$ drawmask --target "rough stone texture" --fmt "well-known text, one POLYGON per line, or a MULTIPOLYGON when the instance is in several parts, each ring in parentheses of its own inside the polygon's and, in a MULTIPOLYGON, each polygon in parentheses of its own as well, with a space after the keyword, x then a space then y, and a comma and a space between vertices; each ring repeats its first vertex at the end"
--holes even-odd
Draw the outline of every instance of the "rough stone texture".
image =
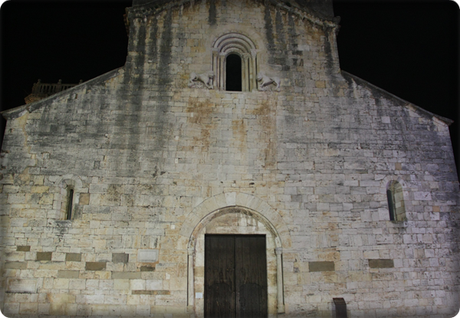
POLYGON ((270 318, 284 311, 286 316, 330 317, 334 298, 344 298, 350 317, 452 317, 458 312, 459 250, 458 218, 459 192, 448 127, 449 121, 425 111, 339 69, 334 23, 314 14, 320 9, 307 7, 314 1, 299 1, 306 10, 277 1, 185 1, 142 1, 129 11, 130 39, 125 66, 51 97, 3 113, 7 120, 1 160, 0 215, 3 252, 2 312, 9 317, 21 315, 193 317, 202 314, 204 269, 203 240, 205 233, 266 234, 270 318), (281 80, 280 90, 233 92, 187 86, 191 73, 202 74, 212 70, 214 40, 229 32, 242 34, 255 44, 256 69, 281 80), (403 189, 406 222, 390 222, 386 194, 389 182, 397 180, 403 189), (72 220, 64 220, 68 186, 74 190, 72 220), (333 264, 333 271, 311 271, 310 264, 333 264), (377 260, 392 260, 394 267, 372 265, 377 260), (123 261, 113 256, 125 254, 123 261))

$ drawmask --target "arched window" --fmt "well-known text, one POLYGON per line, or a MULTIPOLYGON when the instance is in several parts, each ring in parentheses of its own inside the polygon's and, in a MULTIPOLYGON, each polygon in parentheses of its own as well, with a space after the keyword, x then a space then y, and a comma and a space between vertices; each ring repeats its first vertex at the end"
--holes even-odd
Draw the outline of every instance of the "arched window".
POLYGON ((229 54, 226 59, 226 91, 242 91, 242 73, 241 66, 242 68, 241 58, 236 54, 229 54))
POLYGON ((228 33, 217 38, 213 45, 212 69, 215 74, 215 87, 220 90, 235 91, 251 91, 257 88, 256 84, 257 64, 257 52, 255 44, 247 36, 237 33, 228 33))
POLYGON ((387 187, 387 198, 389 210, 389 219, 392 221, 403 221, 407 220, 406 215, 405 208, 403 191, 402 187, 400 183, 396 181, 391 181, 387 187))

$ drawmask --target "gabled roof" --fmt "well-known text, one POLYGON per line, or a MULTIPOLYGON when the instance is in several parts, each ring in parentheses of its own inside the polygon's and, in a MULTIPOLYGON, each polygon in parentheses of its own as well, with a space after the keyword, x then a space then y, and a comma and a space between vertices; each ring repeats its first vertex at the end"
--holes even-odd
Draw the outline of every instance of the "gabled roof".
POLYGON ((357 84, 373 92, 374 95, 379 94, 388 99, 393 100, 398 104, 401 104, 405 106, 410 106, 414 108, 417 112, 419 114, 424 117, 431 119, 435 118, 443 122, 448 125, 451 125, 454 121, 450 119, 430 112, 424 109, 393 94, 381 88, 374 85, 369 82, 349 73, 345 71, 341 70, 341 73, 345 80, 349 81, 353 81, 357 84))
POLYGON ((107 80, 118 76, 120 71, 124 67, 120 67, 87 81, 55 94, 41 100, 20 106, 13 108, 0 112, 5 119, 12 119, 17 118, 23 115, 25 111, 30 113, 37 109, 38 109, 45 105, 53 102, 54 100, 59 99, 66 95, 70 95, 86 87, 93 86, 104 82, 107 80))

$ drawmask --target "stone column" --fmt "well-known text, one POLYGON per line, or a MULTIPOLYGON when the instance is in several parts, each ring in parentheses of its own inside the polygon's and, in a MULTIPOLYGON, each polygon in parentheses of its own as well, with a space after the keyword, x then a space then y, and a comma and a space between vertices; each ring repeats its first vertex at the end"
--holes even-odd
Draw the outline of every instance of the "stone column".
POLYGON ((188 250, 188 272, 187 287, 188 291, 187 304, 187 311, 189 312, 193 312, 194 308, 194 247, 189 247, 188 250))
POLYGON ((225 83, 226 77, 225 79, 226 74, 225 63, 225 54, 220 54, 219 57, 219 81, 220 81, 219 85, 219 89, 221 90, 225 90, 225 83))
POLYGON ((280 314, 285 312, 284 299, 284 292, 283 275, 283 271, 282 256, 283 250, 280 246, 275 249, 277 260, 277 284, 278 306, 278 313, 280 314))

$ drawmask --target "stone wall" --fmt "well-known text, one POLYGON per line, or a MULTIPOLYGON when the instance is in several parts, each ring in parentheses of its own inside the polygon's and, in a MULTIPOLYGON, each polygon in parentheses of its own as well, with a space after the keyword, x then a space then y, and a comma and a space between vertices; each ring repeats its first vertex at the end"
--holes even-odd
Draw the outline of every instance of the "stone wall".
POLYGON ((266 233, 268 240, 270 317, 282 312, 289 316, 331 316, 334 297, 344 298, 352 317, 427 316, 451 317, 458 311, 458 186, 447 121, 339 70, 334 23, 274 1, 221 1, 216 3, 205 1, 172 1, 167 5, 131 9, 129 52, 125 66, 49 98, 5 113, 8 120, 3 146, 0 209, 4 274, 2 311, 5 315, 38 314, 57 316, 90 315, 176 317, 200 314, 203 288, 203 233, 266 233), (256 69, 281 80, 280 89, 233 92, 189 86, 191 73, 202 74, 212 70, 213 46, 217 37, 231 32, 243 35, 255 43, 256 69), (397 181, 402 185, 407 222, 390 222, 386 193, 389 182, 397 181), (66 189, 70 184, 74 191, 72 220, 65 220, 66 189), (221 213, 223 218, 206 224, 207 217, 221 213))

